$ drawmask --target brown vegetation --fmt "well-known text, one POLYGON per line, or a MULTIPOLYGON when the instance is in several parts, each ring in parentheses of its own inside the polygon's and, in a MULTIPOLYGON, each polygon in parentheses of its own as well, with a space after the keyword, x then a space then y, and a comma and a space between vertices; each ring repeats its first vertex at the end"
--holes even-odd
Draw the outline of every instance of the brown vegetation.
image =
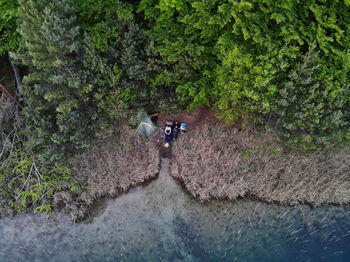
POLYGON ((156 177, 159 167, 159 159, 157 147, 151 140, 147 140, 137 135, 135 137, 133 131, 124 128, 120 137, 111 138, 100 141, 91 146, 81 158, 75 167, 75 171, 81 176, 85 176, 88 181, 90 195, 94 197, 114 197, 121 193, 126 192, 129 188, 137 185, 156 177))
POLYGON ((203 201, 215 198, 235 200, 240 197, 253 196, 268 202, 276 202, 288 204, 308 203, 314 206, 325 204, 350 204, 350 147, 335 151, 321 151, 306 155, 300 155, 288 151, 278 146, 277 137, 272 134, 259 135, 253 130, 242 131, 230 126, 205 126, 200 130, 195 130, 191 136, 186 136, 176 142, 173 148, 172 176, 182 181, 189 192, 195 197, 203 201))
POLYGON ((120 135, 97 141, 87 149, 83 155, 77 160, 71 164, 73 171, 80 180, 87 181, 88 185, 87 190, 78 195, 67 192, 59 192, 54 197, 55 206, 69 214, 72 221, 80 221, 86 217, 96 199, 104 197, 115 197, 129 190, 130 188, 141 184, 157 177, 159 166, 159 152, 155 142, 136 135, 134 131, 124 127, 120 135))

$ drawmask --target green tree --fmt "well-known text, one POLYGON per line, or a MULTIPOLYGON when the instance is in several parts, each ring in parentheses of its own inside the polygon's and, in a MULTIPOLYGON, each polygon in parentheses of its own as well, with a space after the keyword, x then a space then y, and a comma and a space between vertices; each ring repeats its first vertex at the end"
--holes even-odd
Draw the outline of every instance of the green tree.
POLYGON ((133 6, 124 1, 116 0, 77 0, 78 22, 82 29, 87 32, 96 49, 100 51, 106 51, 111 42, 113 42, 119 38, 119 25, 118 21, 122 20, 132 22, 133 20, 133 6))
MULTIPOLYGON (((153 27, 148 33, 155 44, 155 53, 163 58, 164 62, 162 67, 153 68, 154 74, 152 84, 161 88, 166 87, 172 91, 174 84, 181 103, 190 107, 205 104, 209 105, 209 99, 213 90, 213 71, 215 71, 216 62, 214 43, 213 39, 217 37, 216 28, 209 25, 210 29, 204 32, 210 35, 206 35, 200 30, 201 24, 193 26, 194 18, 192 16, 197 15, 191 5, 191 1, 158 1, 141 1, 138 11, 144 13, 146 18, 150 22, 154 21, 153 27)), ((207 16, 204 16, 201 22, 207 21, 207 16)), ((213 5, 209 0, 207 4, 212 7, 213 5)))
POLYGON ((73 1, 65 0, 56 1, 34 0, 20 1, 20 25, 19 30, 24 42, 24 51, 13 56, 30 68, 30 74, 25 77, 23 90, 28 104, 25 110, 27 132, 35 149, 40 152, 44 152, 44 156, 53 161, 62 161, 79 150, 87 146, 94 136, 110 131, 113 123, 124 116, 124 105, 118 87, 120 72, 117 66, 109 66, 105 59, 99 56, 88 38, 83 35, 76 21, 76 6, 73 1), (111 104, 119 105, 113 108, 111 104))
POLYGON ((317 146, 326 146, 343 140, 344 136, 350 139, 350 103, 349 99, 350 93, 350 84, 343 85, 342 91, 335 96, 331 94, 331 89, 325 80, 319 80, 319 73, 322 69, 320 64, 318 64, 318 52, 315 52, 314 46, 311 46, 309 51, 304 57, 303 61, 294 70, 289 73, 288 81, 283 84, 279 91, 276 101, 276 108, 273 110, 275 117, 272 123, 276 125, 286 143, 303 147, 306 149, 313 149, 317 146))
POLYGON ((169 64, 174 63, 173 68, 165 67, 155 78, 166 84, 170 82, 175 83, 178 93, 190 104, 208 104, 211 100, 227 118, 233 119, 243 112, 258 112, 267 113, 271 108, 271 104, 278 92, 276 84, 287 77, 287 71, 293 69, 299 63, 311 44, 315 41, 320 52, 319 62, 328 66, 323 67, 323 78, 329 80, 329 84, 335 89, 348 80, 349 20, 349 8, 343 1, 326 1, 322 2, 308 1, 260 1, 256 0, 242 1, 209 0, 189 1, 144 0, 140 2, 139 11, 143 11, 147 20, 154 23, 150 33, 155 43, 157 51, 169 64))
POLYGON ((147 39, 143 30, 135 21, 134 6, 124 1, 109 0, 105 1, 100 0, 96 1, 78 1, 78 22, 91 40, 98 54, 106 59, 108 64, 113 66, 116 65, 120 70, 120 79, 123 90, 123 100, 130 105, 130 109, 135 110, 146 107, 150 107, 151 97, 150 89, 146 83, 148 73, 146 68, 147 64, 148 55, 146 51, 147 39))
POLYGON ((17 20, 18 4, 17 0, 0 0, 0 56, 2 56, 8 52, 8 51, 12 51, 16 49, 18 45, 19 39, 19 35, 17 31, 16 32, 17 26, 17 20))
MULTIPOLYGON (((310 46, 315 42, 315 50, 319 52, 315 62, 321 66, 315 79, 327 87, 327 104, 333 104, 333 99, 343 99, 343 103, 336 107, 343 112, 348 104, 349 98, 346 94, 345 87, 350 81, 350 26, 350 9, 347 1, 315 1, 311 0, 301 1, 287 0, 281 1, 239 0, 202 0, 194 1, 142 0, 138 9, 152 25, 148 33, 154 42, 155 49, 164 62, 153 78, 152 84, 172 88, 174 86, 183 103, 190 107, 203 104, 210 105, 218 110, 220 116, 230 122, 240 117, 277 114, 276 99, 280 99, 280 90, 284 88, 280 83, 289 82, 291 71, 298 71, 299 65, 303 63, 310 46)), ((311 118, 303 120, 308 121, 312 124, 311 118)), ((336 124, 330 120, 329 125, 336 124)))

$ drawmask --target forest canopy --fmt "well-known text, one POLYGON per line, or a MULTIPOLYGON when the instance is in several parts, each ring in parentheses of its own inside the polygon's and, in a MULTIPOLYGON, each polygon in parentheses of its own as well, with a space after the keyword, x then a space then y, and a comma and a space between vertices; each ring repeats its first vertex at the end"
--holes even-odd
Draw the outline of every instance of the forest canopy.
POLYGON ((147 33, 155 43, 155 48, 158 53, 167 63, 167 68, 159 72, 154 79, 157 85, 175 85, 177 93, 183 103, 190 107, 204 104, 214 107, 225 120, 232 121, 239 117, 256 116, 263 117, 265 122, 277 129, 288 143, 297 144, 303 143, 320 144, 324 145, 331 141, 340 140, 345 136, 349 137, 349 117, 350 23, 349 1, 296 1, 292 0, 282 1, 230 1, 216 0, 190 1, 142 0, 137 10, 143 13, 145 18, 151 26, 147 33))
POLYGON ((19 33, 16 30, 17 26, 17 22, 18 4, 17 0, 0 0, 0 57, 4 55, 7 51, 15 50, 18 46, 19 33))

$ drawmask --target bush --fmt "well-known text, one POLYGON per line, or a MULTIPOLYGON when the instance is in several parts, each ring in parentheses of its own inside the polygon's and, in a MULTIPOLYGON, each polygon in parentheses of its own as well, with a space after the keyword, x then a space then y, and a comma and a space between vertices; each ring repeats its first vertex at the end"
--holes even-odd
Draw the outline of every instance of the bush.
POLYGON ((73 177, 69 168, 60 166, 56 166, 50 163, 42 163, 36 160, 34 156, 27 152, 17 134, 12 133, 0 159, 0 198, 4 205, 0 211, 0 216, 8 214, 10 209, 12 213, 19 213, 31 211, 43 211, 47 212, 51 211, 53 200, 53 196, 58 192, 69 192, 78 196, 82 191, 82 187, 80 181, 73 177))

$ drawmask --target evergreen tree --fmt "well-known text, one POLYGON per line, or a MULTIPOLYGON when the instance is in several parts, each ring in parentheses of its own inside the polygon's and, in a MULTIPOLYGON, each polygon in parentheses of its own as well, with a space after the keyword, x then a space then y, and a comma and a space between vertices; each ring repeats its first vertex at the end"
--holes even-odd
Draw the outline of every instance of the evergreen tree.
POLYGON ((105 58, 108 64, 112 66, 116 65, 120 70, 120 79, 123 90, 123 100, 130 105, 129 109, 136 110, 150 106, 151 99, 150 89, 146 83, 148 74, 146 68, 148 57, 146 51, 147 39, 144 32, 134 20, 134 7, 125 1, 113 0, 102 1, 104 0, 90 1, 82 0, 84 1, 78 1, 79 5, 79 15, 78 20, 81 25, 83 30, 87 32, 88 37, 92 40, 92 43, 100 56, 105 58))
POLYGON ((326 82, 319 79, 319 73, 322 69, 320 64, 318 64, 318 52, 315 51, 315 46, 311 46, 303 61, 289 75, 289 80, 282 85, 276 100, 276 107, 273 114, 277 116, 275 119, 278 130, 280 131, 286 143, 301 146, 307 149, 312 149, 318 146, 326 146, 332 143, 342 141, 344 136, 350 139, 350 103, 347 98, 350 94, 350 84, 344 85, 341 92, 335 96, 330 93, 331 89, 326 82))
POLYGON ((120 119, 124 113, 120 111, 111 113, 112 108, 111 104, 115 103, 119 105, 115 110, 124 110, 123 102, 119 100, 118 86, 119 76, 119 71, 117 67, 112 68, 107 65, 105 60, 98 56, 88 39, 84 38, 76 21, 76 7, 73 1, 67 0, 51 1, 41 0, 22 0, 20 4, 20 26, 19 31, 24 41, 24 52, 13 56, 30 68, 30 74, 25 77, 23 90, 28 104, 25 110, 27 121, 27 131, 37 149, 52 160, 62 161, 70 155, 87 146, 91 138, 103 131, 108 131, 109 121, 120 119))
POLYGON ((116 64, 118 65, 122 72, 121 77, 121 84, 124 89, 124 98, 128 101, 133 101, 132 107, 137 108, 143 107, 149 105, 149 89, 145 82, 147 77, 146 66, 147 57, 145 52, 146 42, 146 38, 142 30, 135 23, 121 20, 122 21, 118 21, 118 38, 110 44, 107 54, 109 58, 109 63, 116 64))

